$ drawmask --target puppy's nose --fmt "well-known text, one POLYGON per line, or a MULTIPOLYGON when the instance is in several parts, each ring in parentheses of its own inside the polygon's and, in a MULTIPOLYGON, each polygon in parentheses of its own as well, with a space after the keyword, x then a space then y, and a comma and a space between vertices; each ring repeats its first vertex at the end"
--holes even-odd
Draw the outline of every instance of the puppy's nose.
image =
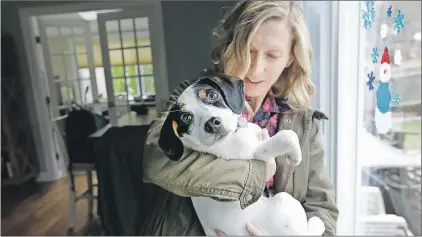
POLYGON ((216 117, 211 117, 205 124, 205 131, 209 133, 215 133, 217 132, 219 127, 221 126, 221 122, 220 118, 216 117))

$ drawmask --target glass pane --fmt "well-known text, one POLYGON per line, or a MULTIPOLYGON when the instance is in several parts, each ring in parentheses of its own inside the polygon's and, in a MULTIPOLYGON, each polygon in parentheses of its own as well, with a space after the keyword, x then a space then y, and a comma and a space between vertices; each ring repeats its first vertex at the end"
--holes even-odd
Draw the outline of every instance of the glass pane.
POLYGON ((136 65, 128 65, 127 67, 126 65, 126 70, 127 76, 137 76, 138 74, 138 67, 137 69, 136 65))
POLYGON ((59 28, 57 27, 46 27, 46 33, 48 37, 55 37, 59 36, 59 28))
POLYGON ((110 50, 109 53, 110 62, 111 66, 121 66, 123 65, 122 52, 121 50, 110 50))
POLYGON ((120 39, 120 36, 118 32, 116 33, 108 33, 108 45, 109 49, 120 49, 122 47, 120 39))
MULTIPOLYGON (((364 122, 364 130, 359 134, 360 145, 359 149, 364 156, 358 158, 362 166, 361 172, 362 178, 359 193, 361 199, 358 217, 359 224, 358 234, 367 235, 406 235, 410 233, 416 236, 421 236, 421 88, 421 42, 415 36, 421 32, 420 15, 421 2, 374 1, 373 7, 376 13, 371 28, 365 29, 362 25, 360 33, 365 36, 360 43, 361 47, 360 52, 365 58, 360 64, 364 70, 362 84, 365 89, 363 96, 364 122), (405 16, 403 28, 399 31, 394 21, 399 19, 402 12, 405 16)), ((362 2, 362 9, 366 10, 372 6, 362 2)))
POLYGON ((75 60, 75 55, 73 54, 66 54, 68 55, 64 55, 62 60, 64 59, 65 66, 68 79, 76 79, 77 77, 77 66, 75 60))
POLYGON ((91 33, 96 34, 98 34, 98 26, 97 21, 91 21, 90 24, 90 29, 91 33))
POLYGON ((148 30, 144 30, 142 31, 136 31, 137 46, 139 47, 142 46, 150 46, 150 41, 149 32, 148 30))
POLYGON ((74 87, 72 82, 62 82, 64 83, 59 83, 60 85, 60 92, 62 104, 69 104, 73 101, 76 100, 75 94, 74 87))
POLYGON ((65 65, 63 62, 63 57, 60 55, 54 55, 52 56, 51 57, 51 63, 53 76, 55 80, 61 80, 65 79, 65 65))
POLYGON ((48 39, 48 43, 49 51, 51 54, 55 54, 68 53, 73 51, 74 50, 70 47, 71 45, 69 42, 67 37, 65 37, 59 36, 61 37, 50 38, 48 39))
POLYGON ((138 50, 139 64, 152 64, 152 59, 151 48, 149 47, 145 47, 147 48, 138 48, 138 50))
POLYGON ((68 27, 60 27, 60 35, 63 36, 68 36, 72 35, 72 29, 68 27))
POLYGON ((153 65, 151 64, 143 64, 145 65, 140 65, 141 73, 143 75, 153 75, 153 65))
POLYGON ((87 54, 76 54, 77 58, 78 68, 89 68, 87 54))
POLYGON ((143 78, 142 76, 142 81, 143 85, 142 90, 143 88, 143 96, 145 99, 145 96, 155 95, 155 93, 154 78, 151 76, 144 76, 143 78))
POLYGON ((123 67, 121 66, 114 66, 112 67, 111 68, 111 73, 113 78, 121 78, 125 76, 125 72, 123 67))
POLYGON ((107 101, 107 92, 105 80, 104 69, 103 67, 97 67, 95 71, 96 75, 96 79, 98 95, 98 100, 101 101, 107 101))
POLYGON ((80 27, 73 27, 73 35, 80 35, 84 33, 84 28, 80 27))
POLYGON ((130 77, 128 78, 127 79, 128 88, 129 96, 129 100, 133 101, 135 97, 140 95, 140 90, 139 81, 138 77, 130 77))
POLYGON ((113 79, 113 83, 114 93, 115 96, 120 96, 124 98, 125 99, 127 94, 126 91, 125 80, 123 79, 113 79))
POLYGON ((141 17, 139 18, 135 18, 135 29, 138 30, 147 30, 149 29, 149 25, 147 24, 149 24, 148 19, 147 17, 141 17))
POLYGON ((86 79, 84 80, 80 80, 80 89, 82 97, 82 102, 83 104, 92 103, 93 101, 92 89, 91 85, 91 81, 86 79))
POLYGON ((136 53, 136 49, 124 49, 124 60, 126 65, 136 65, 137 63, 136 53))
POLYGON ((79 78, 82 79, 89 79, 90 77, 90 73, 89 68, 81 68, 78 70, 79 74, 79 78))
POLYGON ((74 39, 75 49, 77 53, 86 53, 86 49, 85 38, 81 37, 75 37, 74 39))
POLYGON ((121 21, 120 19, 120 23, 121 31, 124 32, 133 32, 133 19, 122 19, 121 21))
POLYGON ((106 21, 106 32, 110 33, 111 32, 118 32, 118 22, 114 20, 115 21, 106 21))

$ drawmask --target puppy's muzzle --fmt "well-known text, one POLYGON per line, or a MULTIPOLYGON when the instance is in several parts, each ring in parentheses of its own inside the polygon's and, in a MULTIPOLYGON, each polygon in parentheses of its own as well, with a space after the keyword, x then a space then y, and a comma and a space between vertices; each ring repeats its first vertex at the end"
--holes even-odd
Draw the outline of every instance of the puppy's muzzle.
POLYGON ((205 122, 204 127, 205 131, 212 134, 220 134, 225 130, 221 122, 220 118, 216 117, 212 117, 212 118, 205 122))

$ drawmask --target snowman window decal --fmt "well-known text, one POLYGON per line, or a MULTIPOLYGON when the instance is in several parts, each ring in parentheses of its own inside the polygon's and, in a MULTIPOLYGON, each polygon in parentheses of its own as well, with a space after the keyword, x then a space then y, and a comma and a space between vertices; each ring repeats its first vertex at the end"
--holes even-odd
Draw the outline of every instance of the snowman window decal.
POLYGON ((380 64, 381 62, 379 73, 379 77, 380 82, 378 87, 376 91, 376 100, 375 119, 375 123, 377 130, 380 134, 384 134, 388 133, 391 128, 392 124, 392 117, 390 109, 391 93, 389 87, 389 82, 391 78, 391 71, 390 58, 388 53, 388 49, 389 48, 385 47, 380 64))

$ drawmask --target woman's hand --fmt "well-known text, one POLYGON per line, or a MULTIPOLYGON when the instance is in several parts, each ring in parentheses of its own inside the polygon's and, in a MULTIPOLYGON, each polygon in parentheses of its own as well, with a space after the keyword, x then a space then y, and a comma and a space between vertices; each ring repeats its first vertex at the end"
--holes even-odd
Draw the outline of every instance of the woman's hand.
MULTIPOLYGON (((248 223, 246 226, 246 228, 250 236, 261 236, 263 235, 262 232, 257 229, 252 223, 248 223)), ((218 237, 219 236, 228 236, 225 233, 219 230, 215 230, 218 237)))

